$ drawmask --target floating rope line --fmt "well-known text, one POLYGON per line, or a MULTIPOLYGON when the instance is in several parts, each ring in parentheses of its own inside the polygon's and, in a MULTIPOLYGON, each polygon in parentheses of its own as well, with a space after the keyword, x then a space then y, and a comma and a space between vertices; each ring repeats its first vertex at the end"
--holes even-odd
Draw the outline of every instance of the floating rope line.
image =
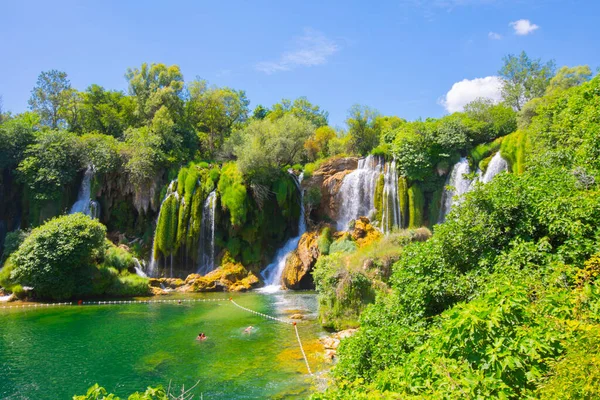
POLYGON ((293 323, 293 324, 298 342, 300 349, 306 365, 306 367, 310 375, 313 375, 310 368, 307 357, 303 348, 299 334, 296 322, 293 323))
POLYGON ((138 304, 176 303, 178 304, 200 302, 221 302, 229 300, 221 297, 216 299, 171 299, 149 300, 132 300, 110 301, 81 301, 77 302, 43 303, 33 303, 25 304, 7 305, 1 306, 0 309, 27 308, 41 308, 62 306, 87 305, 105 305, 138 304))
POLYGON ((303 348, 301 340, 299 334, 296 322, 288 321, 281 319, 262 313, 252 310, 242 306, 237 303, 231 298, 228 300, 237 307, 248 312, 261 316, 265 318, 289 325, 294 325, 295 332, 301 352, 307 368, 309 375, 313 375, 311 370, 309 364, 307 357, 303 348))

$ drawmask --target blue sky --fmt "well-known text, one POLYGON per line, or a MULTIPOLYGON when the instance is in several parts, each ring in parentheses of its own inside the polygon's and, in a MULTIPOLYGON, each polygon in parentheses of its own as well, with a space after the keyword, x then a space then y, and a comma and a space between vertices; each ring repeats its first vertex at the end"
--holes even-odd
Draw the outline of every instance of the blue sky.
POLYGON ((588 64, 595 70, 600 64, 600 2, 593 0, 433 0, 359 1, 159 1, 50 1, 0 0, 0 91, 6 111, 21 112, 27 110, 27 101, 40 71, 52 69, 66 70, 73 86, 82 90, 94 82, 110 89, 127 90, 125 71, 144 62, 178 63, 187 81, 199 76, 213 84, 246 90, 252 108, 258 104, 269 106, 283 98, 305 97, 330 112, 330 124, 342 126, 349 107, 356 103, 367 105, 385 114, 411 119, 442 116, 449 110, 460 109, 462 103, 478 93, 494 96, 495 82, 493 77, 501 66, 504 55, 525 50, 532 58, 555 59, 558 66, 588 64))

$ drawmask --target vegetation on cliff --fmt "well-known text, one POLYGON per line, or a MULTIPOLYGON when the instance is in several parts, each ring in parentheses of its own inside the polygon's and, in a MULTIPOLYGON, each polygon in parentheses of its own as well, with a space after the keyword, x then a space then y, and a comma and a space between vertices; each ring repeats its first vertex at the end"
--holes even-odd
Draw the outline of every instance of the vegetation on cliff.
MULTIPOLYGON (((512 174, 501 174, 485 185, 480 184, 455 206, 444 223, 435 227, 433 237, 426 242, 407 245, 392 269, 388 283, 390 290, 380 291, 374 303, 366 307, 360 318, 361 326, 357 334, 343 342, 338 352, 339 362, 334 370, 334 387, 315 398, 400 398, 554 397, 592 398, 598 396, 597 374, 599 354, 595 339, 600 333, 600 293, 597 280, 598 272, 600 197, 597 180, 600 169, 598 157, 600 77, 578 85, 550 85, 545 95, 523 106, 519 118, 527 111, 529 120, 504 139, 485 146, 493 151, 499 149, 511 164, 512 174), (580 351, 581 343, 590 344, 585 354, 580 351)), ((484 161, 488 150, 478 146, 472 153, 474 160, 484 161)))

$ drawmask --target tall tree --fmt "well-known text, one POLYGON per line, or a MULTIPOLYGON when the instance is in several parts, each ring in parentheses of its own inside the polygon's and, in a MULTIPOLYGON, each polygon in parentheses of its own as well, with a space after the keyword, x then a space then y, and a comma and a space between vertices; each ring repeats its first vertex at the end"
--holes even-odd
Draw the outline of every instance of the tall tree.
POLYGON ((136 99, 136 114, 140 119, 142 123, 150 124, 156 112, 163 106, 167 107, 173 119, 180 113, 183 102, 180 96, 183 88, 183 76, 178 65, 167 66, 164 64, 151 64, 143 63, 140 69, 134 68, 129 68, 126 74, 129 84, 129 93, 136 99))
POLYGON ((567 89, 574 86, 578 86, 587 81, 592 77, 592 72, 589 66, 585 65, 581 66, 570 67, 564 66, 560 68, 555 76, 551 79, 547 88, 547 93, 551 93, 555 91, 567 89))
POLYGON ((521 110, 524 104, 532 99, 543 95, 554 73, 555 67, 554 61, 549 61, 543 65, 540 59, 531 60, 524 51, 519 56, 511 55, 504 57, 504 65, 499 73, 503 81, 502 88, 502 96, 505 101, 516 110, 521 110))
POLYGON ((375 128, 375 121, 379 113, 375 110, 368 107, 356 104, 349 109, 349 114, 346 121, 348 128, 348 133, 350 137, 352 151, 356 152, 357 154, 364 155, 368 154, 379 142, 378 132, 375 128))
POLYGON ((291 114, 298 118, 305 119, 316 127, 319 127, 327 125, 328 117, 328 113, 320 108, 318 105, 314 105, 305 97, 300 97, 292 101, 284 98, 281 102, 274 105, 268 114, 268 118, 274 121, 282 117, 287 114, 291 114))
POLYGON ((225 87, 209 87, 205 80, 195 80, 188 85, 189 99, 186 105, 188 118, 201 140, 208 149, 208 156, 212 157, 215 153, 220 148, 235 126, 240 124, 247 120, 249 111, 248 107, 249 102, 244 91, 240 91, 225 87))
POLYGON ((69 81, 65 72, 54 70, 50 71, 42 72, 39 76, 36 85, 32 91, 29 101, 30 108, 41 116, 42 123, 49 126, 54 129, 57 128, 62 119, 61 113, 67 102, 71 87, 70 81, 69 81))

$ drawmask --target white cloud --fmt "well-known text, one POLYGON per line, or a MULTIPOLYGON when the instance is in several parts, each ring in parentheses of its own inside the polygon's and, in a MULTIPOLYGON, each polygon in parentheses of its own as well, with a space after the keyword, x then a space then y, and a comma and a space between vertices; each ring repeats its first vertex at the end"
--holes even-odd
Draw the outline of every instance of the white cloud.
POLYGON ((500 78, 496 76, 490 76, 482 78, 476 78, 471 80, 465 79, 459 82, 454 83, 452 87, 440 101, 440 104, 450 113, 462 111, 465 105, 479 98, 487 98, 499 103, 501 99, 501 86, 502 82, 500 78))
POLYGON ((494 40, 500 40, 502 39, 502 35, 499 34, 494 32, 489 32, 488 35, 489 39, 494 40))
POLYGON ((266 61, 258 63, 255 68, 259 71, 269 74, 281 71, 288 71, 298 67, 308 67, 326 64, 328 57, 339 51, 339 47, 336 42, 328 38, 320 32, 306 27, 303 35, 295 39, 294 49, 283 53, 277 61, 266 61))
POLYGON ((538 29, 539 29, 539 26, 535 24, 532 24, 529 20, 523 19, 516 21, 510 23, 509 26, 513 27, 516 35, 527 35, 533 32, 538 29))

